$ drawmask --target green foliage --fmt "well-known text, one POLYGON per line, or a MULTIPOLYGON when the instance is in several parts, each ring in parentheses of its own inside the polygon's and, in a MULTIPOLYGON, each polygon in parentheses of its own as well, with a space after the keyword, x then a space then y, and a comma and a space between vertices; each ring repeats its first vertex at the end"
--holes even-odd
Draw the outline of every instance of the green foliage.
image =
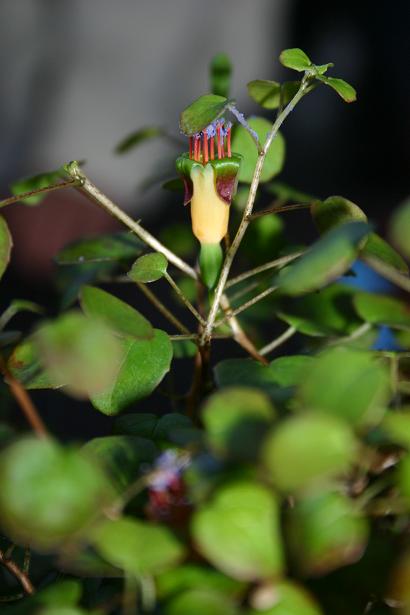
POLYGON ((185 135, 189 136, 199 132, 218 118, 221 117, 226 110, 229 103, 226 97, 214 94, 207 94, 198 98, 181 113, 180 120, 180 129, 185 135))
POLYGON ((148 140, 151 140, 155 138, 162 137, 165 135, 163 129, 157 126, 147 126, 139 129, 127 136, 122 140, 118 143, 115 149, 115 153, 120 154, 124 154, 135 148, 148 140))
POLYGON ((140 257, 136 260, 128 274, 133 281, 143 283, 148 283, 156 281, 163 277, 166 272, 168 263, 166 257, 160 253, 153 253, 151 254, 147 254, 140 257))
MULTIPOLYGON (((10 190, 13 195, 17 196, 22 193, 41 191, 41 189, 60 183, 63 180, 67 178, 65 169, 62 167, 54 171, 39 174, 22 179, 12 183, 10 187, 10 190)), ((40 204, 39 203, 44 199, 45 193, 37 193, 20 200, 26 205, 33 206, 40 204)))
POLYGON ((410 257, 409 237, 410 235, 410 200, 406 200, 394 213, 391 220, 390 230, 393 241, 406 257, 410 257))
POLYGON ((10 258, 11 249, 13 244, 11 235, 6 222, 2 216, 0 216, 0 278, 2 277, 8 265, 10 258))
POLYGON ((120 232, 112 234, 99 236, 78 240, 67 246, 55 256, 56 262, 60 265, 69 265, 90 263, 127 261, 132 259, 141 254, 145 245, 134 235, 128 232, 120 232))
POLYGON ((228 55, 224 53, 219 53, 214 56, 210 65, 210 82, 212 94, 228 98, 229 95, 232 70, 232 64, 228 55))
MULTIPOLYGON (((259 608, 248 611, 246 615, 291 615, 321 615, 322 611, 305 589, 292 582, 284 581, 279 582, 271 586, 271 594, 269 602, 271 606, 259 608)), ((260 602, 264 603, 263 595, 260 602)))
POLYGON ((302 72, 309 69, 313 65, 310 59, 304 51, 298 48, 293 48, 282 51, 279 58, 281 63, 286 67, 297 71, 302 72))

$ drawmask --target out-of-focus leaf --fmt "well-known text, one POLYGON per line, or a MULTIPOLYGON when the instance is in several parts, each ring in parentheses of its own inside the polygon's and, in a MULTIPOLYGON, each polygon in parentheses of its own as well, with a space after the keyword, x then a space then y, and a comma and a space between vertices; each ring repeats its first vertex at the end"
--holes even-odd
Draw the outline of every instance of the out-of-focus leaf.
POLYGON ((119 341, 101 320, 83 316, 80 312, 73 311, 64 314, 54 321, 43 324, 36 333, 34 339, 42 363, 50 376, 52 382, 63 382, 72 395, 81 396, 98 393, 112 383, 116 375, 121 356, 121 347, 119 341))
POLYGON ((79 531, 85 528, 112 496, 111 489, 100 469, 79 452, 73 449, 65 450, 51 440, 27 438, 9 446, 2 452, 0 468, 0 520, 2 526, 12 538, 24 544, 31 545, 40 550, 47 550, 57 547, 79 531))
POLYGON ((380 426, 382 430, 392 442, 406 448, 410 449, 410 415, 409 408, 404 408, 400 411, 388 411, 384 417, 380 426))
MULTIPOLYGON (((22 193, 34 191, 56 184, 60 183, 62 180, 67 179, 67 175, 63 167, 54 171, 53 171, 32 176, 18 180, 10 185, 10 190, 13 195, 17 196, 22 193)), ((38 193, 20 200, 26 205, 38 205, 45 197, 47 193, 38 193)))
POLYGON ((200 553, 219 569, 235 579, 252 581, 272 577, 281 573, 283 566, 283 559, 281 539, 279 527, 279 512, 277 499, 272 491, 256 483, 243 481, 223 486, 217 491, 212 500, 194 514, 192 525, 193 538, 200 553))
POLYGON ((334 89, 345 102, 350 103, 356 101, 357 97, 356 90, 348 83, 344 80, 339 78, 329 77, 322 75, 317 75, 317 79, 334 89))
MULTIPOLYGON (((238 177, 241 182, 251 183, 258 155, 254 140, 247 130, 242 126, 238 125, 233 129, 232 146, 232 151, 243 156, 238 177)), ((284 163, 285 155, 285 142, 282 135, 278 133, 267 153, 261 175, 260 182, 266 182, 270 180, 281 171, 284 163)), ((268 133, 272 127, 271 123, 264 118, 258 117, 251 117, 248 121, 250 128, 256 132, 261 143, 265 142, 268 133)))
POLYGON ((184 184, 181 178, 174 178, 166 181, 162 184, 162 188, 169 191, 173 192, 182 193, 184 192, 184 184))
POLYGON ((308 203, 314 201, 315 197, 300 191, 284 183, 277 180, 274 180, 265 186, 265 189, 270 193, 276 196, 280 200, 285 202, 292 201, 296 203, 308 203))
POLYGON ((111 415, 117 414, 129 405, 149 395, 158 385, 168 371, 172 357, 172 345, 167 334, 160 330, 154 328, 154 337, 150 340, 137 340, 129 338, 121 340, 122 352, 122 357, 117 366, 117 372, 113 384, 100 393, 91 397, 92 404, 104 414, 111 415))
POLYGON ((146 574, 155 575, 168 568, 175 566, 184 555, 185 550, 183 546, 167 528, 131 518, 124 517, 115 521, 107 521, 95 529, 90 537, 93 544, 100 554, 113 565, 122 569, 126 572, 138 576, 146 574))
POLYGON ((369 426, 377 424, 382 418, 390 396, 389 375, 386 367, 369 352, 359 351, 341 347, 337 347, 326 351, 319 355, 305 375, 299 389, 299 401, 303 408, 334 415, 346 420, 354 425, 369 426))
POLYGON ((40 359, 37 346, 31 336, 19 344, 13 351, 8 361, 8 368, 15 378, 21 382, 26 389, 37 389, 58 388, 66 384, 65 380, 55 381, 44 368, 40 359))
POLYGON ((368 323, 379 325, 387 325, 391 327, 406 328, 410 329, 410 308, 407 304, 396 298, 387 296, 364 292, 359 292, 354 297, 353 302, 359 316, 368 323))
POLYGON ((274 418, 275 412, 269 399, 263 392, 256 389, 241 387, 236 387, 217 392, 208 399, 202 410, 202 418, 206 429, 209 442, 216 452, 225 455, 229 454, 238 459, 251 460, 256 457, 262 440, 274 418))
POLYGON ((229 56, 224 53, 217 53, 212 59, 210 65, 210 82, 212 93, 219 96, 228 97, 230 92, 230 85, 232 70, 232 65, 229 56))
POLYGON ((330 230, 323 236, 295 263, 282 270, 277 279, 279 289, 284 293, 290 295, 300 295, 321 288, 339 277, 347 271, 358 255, 360 244, 369 232, 369 226, 363 222, 349 222, 330 230))
POLYGON ((349 469, 356 456, 357 448, 355 438, 347 425, 335 417, 315 415, 311 414, 292 418, 281 423, 266 440, 264 448, 263 457, 266 466, 269 471, 273 481, 281 490, 290 491, 307 488, 313 483, 343 474, 349 469))
POLYGON ((256 589, 251 599, 253 603, 258 602, 258 608, 253 609, 246 611, 246 615, 322 615, 322 611, 305 588, 302 587, 291 581, 281 581, 277 583, 272 583, 270 597, 268 593, 269 588, 265 586, 256 589))
POLYGON ((33 302, 25 300, 16 299, 12 300, 8 308, 1 314, 0 319, 0 330, 2 330, 15 315, 22 311, 31 312, 37 314, 43 313, 43 308, 37 304, 33 302))
POLYGON ((64 248, 55 256, 55 261, 60 265, 68 265, 100 262, 107 261, 125 261, 134 259, 141 254, 145 247, 143 243, 134 235, 128 232, 119 232, 113 234, 96 236, 75 241, 64 248))
POLYGON ((124 154, 135 148, 145 142, 156 138, 165 136, 165 131, 161 127, 155 126, 146 126, 135 131, 128 135, 118 143, 115 149, 115 154, 124 154))
POLYGON ((302 72, 308 69, 312 66, 312 62, 305 52, 299 48, 293 48, 282 51, 279 57, 281 64, 286 67, 297 71, 302 72))
POLYGON ((2 277, 8 265, 10 258, 11 249, 13 245, 12 238, 8 226, 6 222, 2 216, 0 216, 0 278, 2 277))
POLYGON ((266 109, 275 109, 279 107, 280 103, 281 84, 275 81, 265 80, 255 80, 248 83, 247 87, 249 95, 253 100, 266 109))
POLYGON ((60 580, 39 590, 34 594, 26 597, 22 600, 13 602, 9 605, 2 605, 2 615, 26 615, 33 613, 40 615, 86 615, 84 610, 76 608, 76 604, 80 601, 82 590, 81 583, 76 580, 60 580))
POLYGON ((390 223, 390 235, 392 240, 407 258, 410 258, 410 244, 409 240, 410 234, 410 199, 407 199, 393 214, 390 223))
POLYGON ((351 500, 339 493, 333 492, 316 493, 297 502, 293 508, 289 511, 288 530, 289 541, 292 555, 302 573, 306 575, 320 575, 356 561, 361 557, 367 541, 368 531, 367 523, 351 500))
POLYGON ((111 329, 115 332, 123 336, 133 337, 137 339, 153 339, 154 331, 148 320, 135 309, 113 295, 99 288, 88 286, 83 286, 81 292, 80 299, 82 308, 86 315, 93 318, 100 318, 111 329))
POLYGON ((167 224, 166 227, 161 230, 159 237, 162 243, 164 244, 175 253, 184 258, 190 256, 196 252, 197 247, 195 239, 188 225, 184 223, 185 224, 167 224))
POLYGON ((207 94, 198 98, 181 113, 180 120, 180 128, 183 133, 188 136, 194 135, 223 115, 229 103, 228 98, 214 94, 207 94))
POLYGON ((128 275, 133 281, 143 283, 148 283, 156 281, 163 277, 166 272, 168 264, 166 257, 161 253, 152 253, 141 256, 136 260, 128 274, 128 275))
POLYGON ((361 257, 366 258, 366 257, 375 258, 379 260, 383 263, 392 267, 402 273, 407 274, 409 273, 409 269, 406 263, 400 255, 383 239, 375 233, 371 233, 368 238, 364 247, 361 251, 361 257))
POLYGON ((196 564, 190 563, 186 563, 172 570, 167 571, 161 574, 157 579, 157 590, 160 597, 168 597, 178 594, 183 591, 194 589, 199 590, 210 590, 219 592, 226 596, 235 596, 241 593, 245 588, 245 584, 233 579, 214 569, 196 564))
POLYGON ((191 358, 195 356, 198 350, 197 345, 193 342, 189 340, 172 340, 174 358, 179 359, 191 358))
POLYGON ((165 607, 165 615, 201 615, 235 615, 239 615, 239 611, 232 599, 217 590, 207 589, 189 589, 173 598, 165 607))
POLYGON ((332 196, 322 201, 317 200, 312 203, 310 210, 312 217, 319 232, 323 233, 338 225, 348 222, 358 221, 367 222, 367 217, 361 208, 351 201, 341 196, 332 196))
POLYGON ((117 433, 123 433, 134 436, 139 436, 161 441, 172 440, 174 432, 181 429, 191 429, 193 425, 192 421, 186 416, 182 414, 170 412, 161 417, 148 413, 144 413, 126 414, 117 418, 115 422, 115 429, 117 433))

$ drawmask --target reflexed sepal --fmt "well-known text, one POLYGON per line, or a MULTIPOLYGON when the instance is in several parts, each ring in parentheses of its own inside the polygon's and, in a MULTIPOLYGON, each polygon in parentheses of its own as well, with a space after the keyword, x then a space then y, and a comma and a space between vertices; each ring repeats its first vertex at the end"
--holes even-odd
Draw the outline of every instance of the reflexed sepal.
POLYGON ((214 244, 201 244, 199 260, 201 276, 204 283, 209 289, 213 289, 215 287, 218 280, 223 260, 223 254, 222 249, 219 243, 214 244))

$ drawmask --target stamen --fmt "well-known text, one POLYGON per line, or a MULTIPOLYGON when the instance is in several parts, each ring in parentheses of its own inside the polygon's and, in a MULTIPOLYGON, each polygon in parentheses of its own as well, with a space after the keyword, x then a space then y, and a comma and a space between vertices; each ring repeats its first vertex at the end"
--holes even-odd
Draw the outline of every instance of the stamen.
POLYGON ((191 135, 189 138, 189 158, 192 159, 193 153, 193 145, 192 140, 193 142, 193 138, 191 135))
POLYGON ((213 160, 214 160, 214 155, 215 157, 214 150, 214 136, 211 136, 210 141, 210 159, 213 160))
POLYGON ((199 161, 200 159, 200 151, 199 153, 200 147, 200 137, 197 135, 194 136, 195 141, 194 142, 194 159, 195 161, 199 161))
POLYGON ((231 128, 228 128, 227 133, 227 154, 230 159, 231 156, 231 128))
POLYGON ((209 159, 208 156, 208 136, 206 130, 204 130, 203 135, 203 163, 206 165, 209 159))
POLYGON ((221 136, 221 126, 219 123, 216 128, 217 134, 217 144, 218 158, 221 158, 222 156, 221 136))

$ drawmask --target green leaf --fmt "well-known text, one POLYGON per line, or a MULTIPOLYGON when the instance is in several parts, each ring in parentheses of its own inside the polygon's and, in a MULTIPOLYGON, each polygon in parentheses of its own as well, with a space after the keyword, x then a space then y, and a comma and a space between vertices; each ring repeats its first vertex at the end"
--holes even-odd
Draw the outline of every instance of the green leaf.
POLYGON ((2 606, 2 615, 25 615, 33 613, 37 615, 87 615, 83 610, 75 608, 76 605, 80 600, 82 592, 81 582, 72 580, 63 580, 54 582, 30 596, 26 596, 23 600, 12 602, 10 606, 2 606))
POLYGON ((296 503, 295 507, 290 511, 288 527, 289 541, 292 555, 303 575, 321 575, 345 565, 353 563, 361 557, 367 541, 368 533, 367 521, 361 515, 354 503, 344 495, 334 492, 325 492, 312 495, 296 503))
POLYGON ((348 270, 358 255, 360 244, 367 235, 369 230, 368 225, 363 222, 349 222, 330 230, 315 243, 296 263, 285 268, 277 278, 278 286, 283 293, 290 295, 298 295, 322 288, 339 277, 348 270))
POLYGON ((380 426, 382 430, 392 442, 408 449, 410 449, 410 413, 408 412, 408 408, 404 408, 399 411, 390 411, 386 413, 380 426))
MULTIPOLYGON (((10 186, 11 193, 16 196, 23 193, 39 190, 48 186, 60 183, 62 179, 67 179, 67 175, 63 167, 62 167, 57 170, 28 177, 13 182, 10 186)), ((24 205, 38 205, 45 197, 47 193, 38 193, 20 200, 24 205)))
POLYGON ((362 319, 372 324, 381 325, 387 325, 392 327, 405 328, 410 328, 410 309, 408 305, 396 298, 371 293, 361 292, 356 294, 353 300, 357 312, 362 319))
POLYGON ((151 253, 142 256, 137 259, 128 273, 128 275, 133 281, 143 283, 148 283, 156 281, 163 277, 167 269, 168 262, 165 256, 161 253, 151 253))
POLYGON ((223 115, 229 103, 228 99, 223 96, 212 94, 207 94, 198 98, 181 113, 180 120, 180 128, 183 133, 188 136, 194 135, 223 115))
POLYGON ((334 227, 349 222, 358 221, 367 222, 367 217, 363 210, 350 200, 340 196, 332 196, 323 201, 316 200, 312 205, 310 210, 311 214, 319 233, 324 233, 334 227))
POLYGON ((36 343, 32 337, 25 340, 15 347, 8 361, 8 368, 16 379, 20 381, 26 389, 38 389, 59 388, 65 384, 65 380, 55 381, 44 368, 41 361, 36 343))
POLYGON ((88 286, 82 286, 80 297, 81 306, 86 315, 90 317, 99 318, 111 329, 122 336, 127 336, 139 339, 153 339, 154 331, 148 320, 135 309, 113 295, 99 288, 88 286))
POLYGON ((343 422, 333 417, 316 415, 311 414, 288 419, 282 422, 271 434, 265 443, 263 455, 264 462, 271 475, 274 484, 284 491, 292 491, 309 487, 313 483, 342 475, 348 471, 355 459, 357 450, 356 441, 349 427, 343 422))
POLYGON ((350 103, 356 101, 357 96, 356 91, 350 84, 345 81, 341 79, 332 77, 328 77, 321 75, 317 75, 317 79, 321 81, 335 90, 344 101, 350 103))
POLYGON ((181 340, 176 339, 172 340, 174 359, 181 359, 192 358, 197 354, 198 350, 197 345, 193 342, 189 340, 183 339, 181 340))
POLYGON ((409 243, 410 231, 410 199, 407 199, 393 214, 390 223, 390 234, 394 243, 402 252, 407 258, 410 258, 410 247, 409 243))
POLYGON ((13 299, 8 308, 1 314, 0 319, 0 330, 2 330, 14 316, 23 311, 37 314, 41 314, 44 311, 42 307, 35 303, 30 301, 18 299, 13 299))
POLYGON ((235 596, 243 592, 246 586, 242 583, 231 578, 214 569, 196 564, 190 563, 186 563, 172 570, 167 571, 161 574, 157 579, 157 590, 160 598, 173 596, 182 592, 193 589, 198 590, 209 590, 218 592, 226 596, 235 596))
POLYGON ((287 49, 281 52, 279 59, 282 65, 288 68, 301 72, 307 70, 312 67, 312 62, 304 51, 298 48, 290 48, 292 49, 287 49))
POLYGON ((166 606, 164 611, 165 615, 234 615, 239 615, 239 611, 232 600, 222 593, 215 590, 203 588, 205 589, 191 589, 179 594, 170 601, 166 606))
POLYGON ((406 498, 408 506, 410 506, 410 455, 408 452, 405 457, 402 458, 399 465, 397 469, 397 480, 400 491, 402 495, 406 498))
POLYGON ((152 441, 147 439, 133 436, 127 436, 117 435, 94 438, 86 443, 82 450, 86 454, 97 462, 99 466, 104 468, 118 492, 121 493, 135 480, 139 473, 142 464, 152 463, 158 454, 157 448, 152 441))
POLYGON ((106 388, 114 380, 117 370, 121 355, 121 347, 119 341, 106 326, 103 322, 98 319, 85 317, 81 313, 73 311, 64 314, 54 321, 45 324, 36 332, 34 339, 43 365, 49 373, 52 382, 63 382, 71 393, 76 396, 82 396, 96 393, 106 388))
POLYGON ((2 277, 7 267, 10 260, 11 249, 13 245, 12 238, 8 226, 6 222, 2 216, 0 216, 0 278, 2 277))
MULTIPOLYGON (((243 126, 238 125, 233 129, 232 146, 232 151, 243 156, 239 172, 239 181, 249 183, 251 183, 258 155, 257 149, 253 138, 243 126)), ((285 140, 279 132, 267 153, 262 171, 260 181, 265 182, 270 180, 281 171, 284 163, 285 153, 285 140)), ((267 133, 271 130, 272 126, 270 122, 264 118, 256 117, 251 117, 248 121, 249 126, 257 133, 260 142, 264 143, 266 139, 267 133)))
POLYGON ((368 237, 368 239, 364 247, 361 251, 360 256, 366 260, 366 257, 375 258, 392 267, 402 273, 407 274, 409 273, 409 269, 406 263, 400 255, 383 239, 375 233, 371 233, 368 237))
POLYGON ((212 58, 210 66, 210 82, 212 94, 224 97, 229 97, 232 66, 229 56, 224 53, 218 53, 212 58))
MULTIPOLYGON (((322 615, 322 611, 304 587, 302 587, 291 581, 280 581, 271 585, 271 605, 261 609, 259 608, 246 611, 246 615, 322 615)), ((266 596, 261 597, 262 604, 266 604, 266 596)), ((258 588, 255 593, 258 597, 258 588)), ((262 594, 264 588, 260 588, 262 594)))
POLYGON ((61 250, 55 257, 55 261, 60 265, 70 265, 77 264, 94 263, 106 261, 123 261, 135 259, 145 248, 143 243, 134 235, 128 232, 119 232, 117 233, 81 239, 70 244, 61 250))
POLYGON ((195 238, 186 222, 173 224, 167 222, 167 224, 161 231, 159 235, 161 242, 168 248, 184 258, 189 257, 196 253, 197 246, 195 238))
POLYGON ((193 423, 187 416, 177 413, 170 412, 161 417, 155 415, 150 413, 144 413, 126 414, 115 419, 115 429, 117 433, 123 433, 134 436, 141 436, 145 438, 162 441, 172 439, 173 431, 181 429, 188 429, 193 427, 193 423))
POLYGON ((248 83, 247 87, 249 95, 252 99, 266 109, 277 109, 280 105, 281 84, 275 81, 263 80, 255 80, 248 83))
POLYGON ((94 406, 103 413, 109 415, 115 415, 131 404, 149 395, 158 385, 169 370, 172 354, 172 345, 167 334, 160 330, 154 328, 154 337, 150 340, 137 340, 128 338, 122 340, 122 359, 117 365, 117 373, 113 384, 97 395, 92 396, 91 400, 94 406))
POLYGON ((317 75, 322 75, 326 73, 328 69, 334 66, 334 64, 332 63, 326 63, 328 64, 318 65, 313 65, 313 67, 317 75))
POLYGON ((265 186, 266 190, 271 194, 275 195, 279 200, 286 202, 293 201, 296 203, 309 203, 315 199, 315 197, 300 191, 294 188, 283 182, 277 181, 279 180, 275 180, 265 186))
POLYGON ((97 466, 76 450, 72 449, 65 450, 53 441, 31 437, 13 444, 2 452, 0 467, 0 515, 1 525, 13 539, 27 545, 32 545, 39 550, 47 550, 56 548, 75 534, 85 529, 112 497, 111 490, 104 476, 97 466))
POLYGON ((369 352, 359 351, 341 347, 337 347, 323 352, 315 361, 306 373, 306 377, 302 382, 299 389, 299 401, 303 407, 342 418, 355 425, 366 426, 376 425, 382 418, 390 396, 389 375, 386 367, 369 352))
POLYGON ((161 127, 155 126, 148 126, 141 128, 130 134, 120 141, 115 148, 115 154, 124 154, 135 148, 141 144, 152 139, 165 136, 165 131, 161 127))
POLYGON ((269 400, 261 390, 242 387, 236 387, 217 392, 209 398, 202 410, 202 418, 207 432, 207 436, 211 446, 217 453, 224 455, 231 455, 237 459, 251 460, 256 457, 262 440, 275 415, 274 410, 269 400))
POLYGON ((200 553, 216 567, 235 579, 247 581, 260 580, 281 574, 283 566, 283 557, 279 523, 279 507, 277 499, 272 491, 261 485, 251 482, 243 481, 223 486, 217 491, 212 500, 194 513, 192 524, 193 539, 200 553))
POLYGON ((185 549, 167 528, 131 518, 124 517, 118 520, 105 522, 92 532, 91 540, 98 552, 113 565, 122 569, 127 573, 138 576, 145 575, 155 575, 168 568, 175 566, 184 555, 185 549))

